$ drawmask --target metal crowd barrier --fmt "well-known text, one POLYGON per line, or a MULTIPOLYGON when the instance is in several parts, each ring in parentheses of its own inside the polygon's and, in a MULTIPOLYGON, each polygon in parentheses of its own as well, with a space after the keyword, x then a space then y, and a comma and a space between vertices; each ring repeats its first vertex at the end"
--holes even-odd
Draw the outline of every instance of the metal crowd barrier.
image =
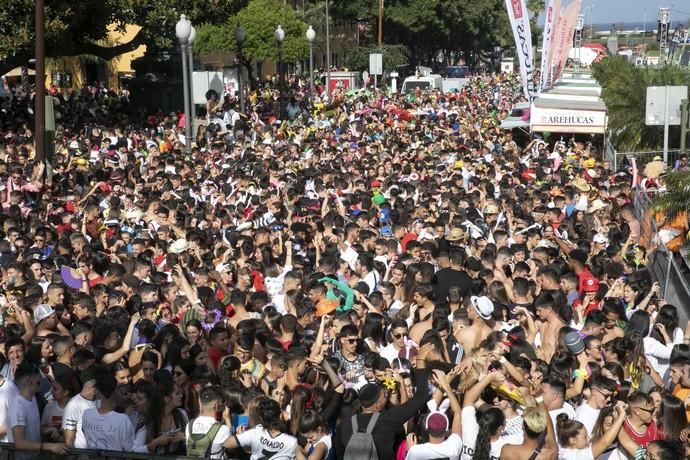
POLYGON ((609 137, 607 137, 604 148, 604 159, 609 162, 613 171, 617 171, 617 153, 611 142, 609 137))
MULTIPOLYGON (((605 159, 612 163, 612 168, 615 172, 619 166, 632 165, 632 158, 634 157, 636 161, 638 169, 641 173, 648 162, 652 161, 655 156, 659 156, 663 158, 663 151, 653 150, 655 151, 629 152, 616 152, 609 142, 607 143, 605 151, 605 159)), ((690 150, 673 149, 668 151, 667 163, 668 165, 667 170, 672 170, 677 161, 684 157, 690 157, 690 150)))
POLYGON ((651 199, 649 195, 639 188, 634 190, 633 203, 636 217, 643 226, 643 233, 642 238, 647 244, 647 249, 652 251, 648 268, 654 280, 660 283, 664 300, 668 303, 677 307, 680 319, 682 324, 690 318, 690 283, 687 277, 690 272, 688 264, 684 259, 684 247, 676 252, 669 251, 665 244, 659 240, 659 232, 654 214, 649 211, 651 207, 651 199))
POLYGON ((23 460, 27 459, 36 460, 108 460, 154 460, 158 459, 165 460, 193 460, 194 457, 168 455, 146 454, 103 450, 81 449, 70 449, 69 454, 62 456, 58 456, 49 452, 23 451, 17 450, 13 444, 7 443, 0 443, 0 460, 23 460))

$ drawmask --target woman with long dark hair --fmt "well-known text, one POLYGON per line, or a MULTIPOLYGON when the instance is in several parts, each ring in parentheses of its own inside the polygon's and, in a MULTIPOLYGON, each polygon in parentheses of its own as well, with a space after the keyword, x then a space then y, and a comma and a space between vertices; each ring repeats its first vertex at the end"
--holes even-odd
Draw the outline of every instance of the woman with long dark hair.
POLYGON ((203 337, 204 330, 201 322, 197 319, 193 319, 186 323, 185 328, 185 334, 191 346, 195 344, 203 337))
POLYGON ((420 264, 414 263, 407 266, 406 272, 404 280, 404 302, 408 303, 412 302, 413 294, 417 286, 421 281, 421 272, 420 264))
POLYGON ((663 392, 657 420, 660 430, 663 434, 664 439, 669 440, 678 440, 682 431, 688 427, 688 423, 685 413, 685 405, 683 401, 667 392, 663 392))
POLYGON ((185 429, 188 422, 187 414, 181 408, 183 394, 179 387, 171 382, 159 383, 149 401, 148 412, 138 425, 135 440, 135 451, 159 454, 175 454, 180 455, 185 453, 185 429))
POLYGON ((313 400, 313 393, 310 387, 304 385, 300 385, 293 390, 290 403, 290 417, 288 421, 288 432, 296 437, 299 432, 299 427, 300 421, 306 410, 312 408, 313 400))
POLYGON ((649 336, 651 340, 645 340, 645 350, 650 363, 662 377, 666 372, 670 364, 671 353, 675 345, 683 344, 684 336, 683 330, 679 326, 679 318, 677 308, 668 304, 661 307, 654 319, 654 323, 649 336))
POLYGON ((334 458, 335 454, 332 444, 330 429, 327 422, 316 411, 308 410, 303 416, 299 423, 299 433, 306 438, 307 442, 305 450, 308 460, 325 460, 330 458, 334 458))
POLYGON ((364 342, 372 352, 377 352, 387 344, 385 336, 385 319, 383 315, 376 313, 368 313, 365 318, 364 325, 363 323, 361 336, 364 342))
POLYGON ((172 372, 173 380, 183 392, 183 406, 188 414, 198 414, 199 409, 197 399, 193 389, 192 379, 191 378, 195 368, 194 360, 188 359, 182 359, 176 363, 172 372))
POLYGON ((41 368, 42 372, 47 373, 42 369, 47 368, 47 364, 54 360, 55 356, 52 346, 51 340, 46 336, 37 336, 32 338, 27 354, 26 359, 37 367, 41 368))
POLYGON ((505 423, 506 417, 499 408, 493 407, 485 411, 480 413, 477 418, 477 422, 479 429, 474 446, 474 453, 473 460, 489 460, 492 458, 499 458, 501 449, 503 444, 499 445, 497 441, 500 439, 505 423))
MULTIPOLYGON (((626 334, 624 340, 625 344, 637 344, 633 347, 627 345, 628 350, 636 349, 639 356, 640 348, 644 354, 642 359, 638 359, 640 366, 644 366, 647 360, 651 365, 647 367, 652 371, 651 376, 657 385, 663 384, 659 376, 668 369, 668 365, 673 349, 673 343, 664 344, 650 336, 651 329, 651 317, 646 311, 638 310, 631 316, 626 330, 626 334), (639 341, 637 340, 630 341, 636 337, 640 337, 641 345, 636 343, 639 341)), ((660 330, 664 330, 663 327, 659 328, 655 325, 660 330)), ((633 388, 636 384, 633 380, 633 388)))

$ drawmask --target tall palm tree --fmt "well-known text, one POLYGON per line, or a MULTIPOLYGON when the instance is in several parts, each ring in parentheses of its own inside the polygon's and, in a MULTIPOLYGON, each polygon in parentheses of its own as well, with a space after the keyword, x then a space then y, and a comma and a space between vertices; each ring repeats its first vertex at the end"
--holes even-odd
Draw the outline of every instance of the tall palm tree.
POLYGON ((671 218, 675 218, 678 214, 690 212, 690 172, 671 172, 664 176, 665 191, 655 195, 652 201, 652 207, 657 211, 661 211, 671 218))
MULTIPOLYGON (((646 91, 648 86, 680 85, 690 85, 690 72, 677 66, 669 65, 657 68, 647 67, 636 67, 621 56, 611 56, 604 59, 594 67, 594 76, 602 86, 602 96, 607 107, 609 118, 609 127, 611 131, 614 144, 619 151, 636 151, 659 148, 663 140, 663 130, 656 126, 647 126, 645 122, 646 100, 646 91)), ((678 128, 672 128, 674 138, 678 135, 678 128)))

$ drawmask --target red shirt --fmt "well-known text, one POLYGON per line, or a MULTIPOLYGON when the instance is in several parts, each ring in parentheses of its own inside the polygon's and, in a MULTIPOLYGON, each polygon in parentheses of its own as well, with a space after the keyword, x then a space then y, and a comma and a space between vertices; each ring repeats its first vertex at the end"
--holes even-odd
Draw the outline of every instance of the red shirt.
POLYGON ((208 355, 212 362, 215 369, 217 369, 219 363, 222 357, 226 355, 227 353, 217 349, 214 347, 209 347, 207 351, 208 355))
POLYGON ((579 282, 578 283, 578 293, 581 295, 584 291, 585 282, 587 279, 594 278, 594 275, 585 267, 578 275, 579 282))
POLYGON ((647 427, 646 432, 639 434, 641 433, 637 433, 626 418, 623 427, 625 431, 631 438, 635 443, 641 447, 646 449, 648 444, 654 441, 664 439, 658 428, 655 421, 652 421, 647 427))
POLYGON ((413 232, 410 232, 404 236, 401 241, 401 248, 404 253, 406 251, 406 247, 409 242, 415 240, 417 240, 417 234, 413 232))

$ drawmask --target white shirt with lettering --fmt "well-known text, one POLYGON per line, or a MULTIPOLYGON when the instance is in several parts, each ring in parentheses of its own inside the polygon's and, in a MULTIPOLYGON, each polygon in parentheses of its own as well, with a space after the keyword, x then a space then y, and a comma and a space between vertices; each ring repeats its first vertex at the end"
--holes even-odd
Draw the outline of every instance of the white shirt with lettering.
POLYGON ((259 424, 256 427, 235 436, 238 442, 243 448, 247 448, 251 450, 250 460, 259 460, 267 458, 273 460, 292 460, 296 459, 295 452, 297 445, 297 439, 289 434, 281 433, 274 437, 259 424))
POLYGON ((112 411, 102 414, 96 409, 88 409, 83 413, 82 428, 83 434, 86 440, 87 448, 91 449, 117 451, 125 451, 129 452, 134 450, 134 428, 128 416, 123 414, 112 411))
POLYGON ((62 430, 75 431, 75 435, 74 448, 87 448, 86 440, 82 431, 82 420, 84 412, 89 409, 95 409, 99 406, 98 401, 94 400, 95 401, 88 400, 79 394, 77 394, 66 404, 62 422, 62 430))
MULTIPOLYGON (((463 407, 461 414, 462 418, 462 439, 463 443, 462 448, 461 460, 472 460, 474 456, 474 451, 477 438, 480 429, 477 420, 475 407, 471 406, 463 407)), ((501 436, 498 440, 491 442, 490 455, 490 460, 500 460, 500 454, 503 446, 507 444, 521 444, 523 440, 523 436, 519 435, 511 435, 507 436, 501 436)))

